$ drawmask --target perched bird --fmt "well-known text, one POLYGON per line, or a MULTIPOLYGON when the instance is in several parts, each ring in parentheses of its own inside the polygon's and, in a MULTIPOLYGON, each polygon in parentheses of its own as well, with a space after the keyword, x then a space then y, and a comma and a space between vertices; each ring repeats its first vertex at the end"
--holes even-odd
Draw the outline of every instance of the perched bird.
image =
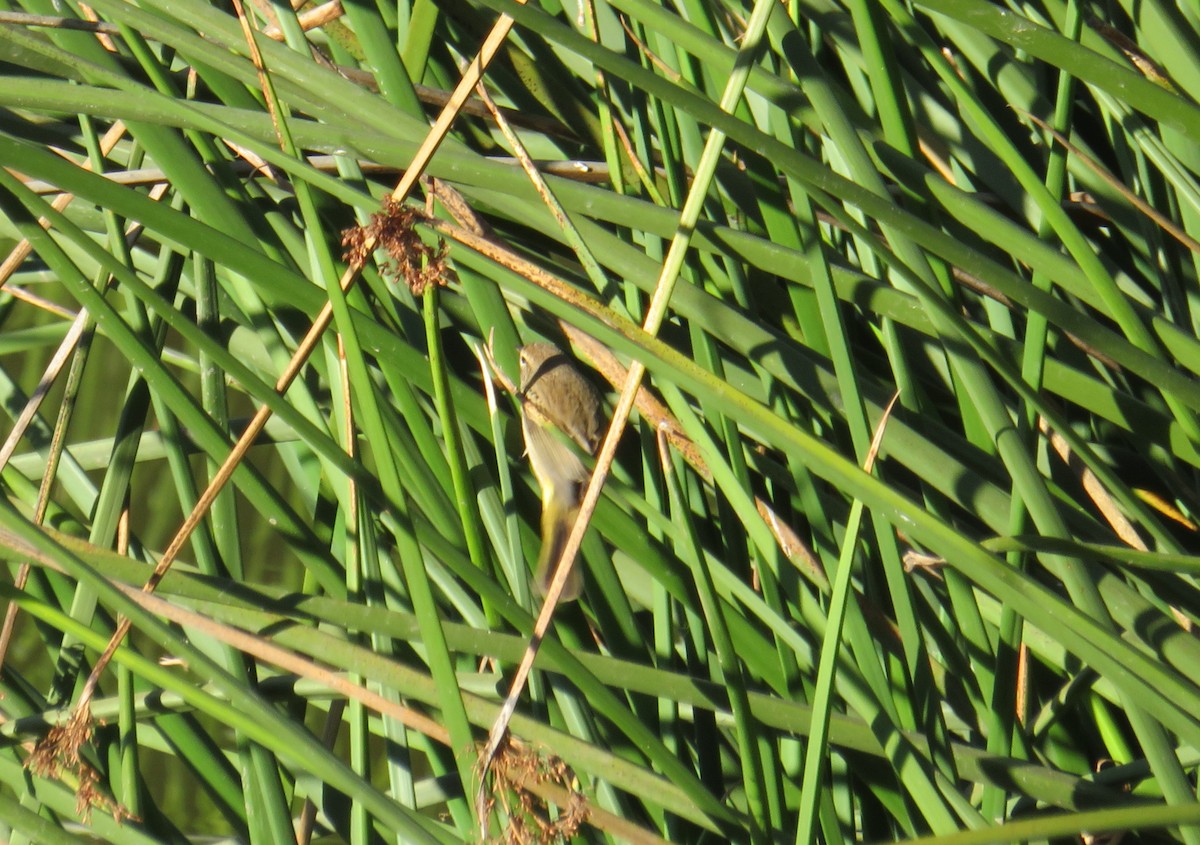
MULTIPOLYGON (((603 428, 602 403, 600 392, 576 367, 572 360, 556 346, 546 343, 534 343, 519 348, 521 370, 519 395, 522 409, 522 429, 527 453, 535 476, 542 490, 541 545, 535 576, 536 589, 544 596, 579 510, 583 487, 590 475, 577 454, 551 427, 559 429, 589 455, 596 454, 603 428)), ((562 600, 576 600, 581 593, 583 585, 580 569, 575 566, 562 593, 562 600)))

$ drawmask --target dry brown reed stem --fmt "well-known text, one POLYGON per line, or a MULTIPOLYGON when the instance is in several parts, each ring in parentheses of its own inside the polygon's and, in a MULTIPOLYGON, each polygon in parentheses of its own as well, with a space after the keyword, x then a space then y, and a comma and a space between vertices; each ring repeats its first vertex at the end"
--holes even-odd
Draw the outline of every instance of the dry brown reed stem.
POLYGON ((1077 158, 1139 211, 1168 234, 1192 252, 1200 253, 1200 242, 1189 235, 1177 224, 1152 206, 1124 184, 1105 167, 1074 144, 1062 133, 1036 116, 1013 105, 1013 109, 1048 133, 1070 153, 1077 158))
MULTIPOLYGON (((466 66, 461 80, 391 195, 393 203, 403 204, 447 134, 460 109, 507 37, 515 21, 503 14, 493 27, 475 59, 466 66)), ((164 553, 142 589, 147 593, 153 592, 248 452, 261 433, 272 413, 265 403, 259 409, 216 473, 164 553)), ((82 688, 71 725, 90 724, 90 704, 104 670, 131 628, 130 620, 122 618, 103 653, 97 661, 82 688)), ((333 303, 327 301, 276 383, 276 392, 281 395, 285 393, 317 346, 333 315, 333 303)), ((45 760, 79 759, 77 754, 69 754, 71 744, 41 743, 34 756, 45 760)), ((344 295, 355 284, 362 270, 362 263, 347 266, 338 284, 344 295)), ((87 739, 86 732, 74 730, 68 738, 75 748, 87 739)), ((364 251, 370 254, 373 244, 364 244, 364 251)))
MULTIPOLYGON (((315 660, 274 642, 268 637, 224 623, 127 584, 113 581, 113 585, 143 609, 183 628, 199 633, 250 656, 260 663, 325 686, 346 699, 352 699, 381 716, 391 718, 449 748, 450 735, 443 725, 415 708, 407 707, 378 694, 338 672, 318 664, 315 660)), ((570 801, 583 802, 589 824, 641 845, 663 845, 664 841, 648 831, 590 804, 577 790, 544 780, 533 779, 516 781, 512 787, 535 794, 545 803, 563 807, 570 801)), ((63 571, 51 557, 4 529, 0 529, 0 544, 55 571, 63 571)), ((73 553, 102 556, 115 554, 65 534, 42 528, 46 534, 73 553)), ((78 721, 82 712, 76 708, 69 723, 54 729, 54 742, 92 730, 89 720, 78 721)), ((475 722, 484 722, 497 708, 493 701, 466 695, 475 722)), ((511 747, 523 757, 536 753, 527 745, 513 739, 511 747)), ((283 632, 287 626, 279 625, 288 618, 280 616, 278 622, 268 623, 272 631, 283 632)), ((78 755, 78 745, 63 744, 63 755, 78 755)), ((70 761, 50 759, 65 769, 70 761)), ((120 812, 119 805, 105 806, 109 811, 120 812)))
MULTIPOLYGON (((331 1, 301 12, 297 16, 300 27, 305 32, 322 26, 341 17, 344 13, 340 0, 331 0, 331 1)), ((285 38, 278 24, 273 23, 261 30, 265 36, 277 41, 281 41, 285 38)))

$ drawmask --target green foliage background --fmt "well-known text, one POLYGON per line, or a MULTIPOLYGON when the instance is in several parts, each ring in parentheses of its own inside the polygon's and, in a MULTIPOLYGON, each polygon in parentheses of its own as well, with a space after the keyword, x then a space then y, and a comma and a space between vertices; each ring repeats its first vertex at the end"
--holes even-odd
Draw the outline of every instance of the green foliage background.
MULTIPOLYGON (((584 546, 585 598, 560 612, 512 731, 539 753, 563 759, 589 802, 631 826, 596 815, 572 837, 580 842, 1041 841, 1112 829, 1199 843, 1200 655, 1195 527, 1200 405, 1196 239, 1200 234, 1200 22, 1194 4, 952 0, 758 0, 766 34, 747 33, 756 9, 730 0, 542 2, 343 0, 344 16, 306 33, 286 3, 248 9, 258 29, 277 23, 283 43, 257 38, 269 86, 260 81, 234 9, 190 0, 92 0, 107 33, 0 22, 0 244, 33 243, 0 295, 0 393, 14 421, 78 313, 84 334, 3 472, 0 532, 12 564, 34 563, 27 588, 0 587, 22 614, 1 680, 0 837, 12 842, 172 842, 214 834, 252 842, 291 842, 304 800, 314 802, 326 841, 475 842, 474 757, 533 622, 528 576, 537 548, 537 493, 523 460, 511 400, 490 413, 474 348, 493 336, 500 366, 515 374, 515 347, 540 336, 564 343, 556 318, 590 333, 625 361, 637 359, 708 465, 711 479, 659 451, 652 425, 634 418, 584 546), (559 226, 481 110, 462 116, 427 171, 460 191, 501 243, 590 297, 582 309, 457 242, 448 247, 458 281, 420 301, 369 266, 297 382, 280 398, 271 387, 341 274, 341 231, 374 213, 427 134, 436 93, 449 91, 501 12, 518 22, 485 80, 544 167, 576 233, 559 226), (169 603, 260 636, 433 720, 437 730, 407 726, 312 678, 245 656, 211 625, 171 626, 112 587, 141 582, 251 413, 266 403, 275 416, 159 592, 169 603), (100 808, 80 828, 73 777, 43 778, 23 768, 32 742, 65 717, 118 614, 131 617, 137 636, 104 680, 85 757, 106 792, 142 821, 117 824, 100 808), (702 210, 659 336, 638 329, 691 192, 702 210), (899 391, 873 474, 861 470, 884 406, 899 391), (735 109, 716 106, 737 67, 750 71, 735 109), (42 530, 32 524, 47 466, 54 475, 42 530), (728 137, 714 172, 701 156, 714 129, 728 137), (938 571, 905 569, 908 551, 945 559, 938 571), (133 525, 127 553, 112 550, 124 507, 133 525), (119 119, 128 129, 107 152, 100 141, 119 119), (813 549, 813 569, 775 519, 813 549), (60 190, 77 197, 63 212, 49 206, 60 190)), ((0 1, 7 12, 77 17, 75 5, 0 1)))

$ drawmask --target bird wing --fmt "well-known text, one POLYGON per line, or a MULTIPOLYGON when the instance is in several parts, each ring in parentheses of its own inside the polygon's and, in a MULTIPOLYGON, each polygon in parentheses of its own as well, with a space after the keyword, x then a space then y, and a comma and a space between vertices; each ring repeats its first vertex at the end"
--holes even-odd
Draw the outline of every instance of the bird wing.
POLYGON ((591 475, 580 459, 568 444, 553 431, 534 422, 526 415, 522 416, 522 427, 526 448, 532 468, 543 491, 543 499, 553 495, 568 496, 578 496, 576 489, 591 475))

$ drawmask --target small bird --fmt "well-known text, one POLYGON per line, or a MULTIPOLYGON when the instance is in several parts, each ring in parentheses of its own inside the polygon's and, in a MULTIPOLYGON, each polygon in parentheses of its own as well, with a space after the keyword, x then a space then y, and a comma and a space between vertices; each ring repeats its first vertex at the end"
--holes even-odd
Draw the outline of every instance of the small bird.
MULTIPOLYGON (((590 475, 577 454, 550 427, 556 427, 590 455, 596 454, 603 428, 602 403, 600 392, 576 367, 570 358, 557 347, 547 343, 534 343, 519 348, 521 369, 519 394, 522 410, 522 429, 527 453, 535 476, 542 490, 541 545, 535 576, 535 587, 544 597, 579 510, 583 487, 590 475)), ((580 568, 574 567, 561 596, 566 602, 578 599, 583 586, 580 568)))

